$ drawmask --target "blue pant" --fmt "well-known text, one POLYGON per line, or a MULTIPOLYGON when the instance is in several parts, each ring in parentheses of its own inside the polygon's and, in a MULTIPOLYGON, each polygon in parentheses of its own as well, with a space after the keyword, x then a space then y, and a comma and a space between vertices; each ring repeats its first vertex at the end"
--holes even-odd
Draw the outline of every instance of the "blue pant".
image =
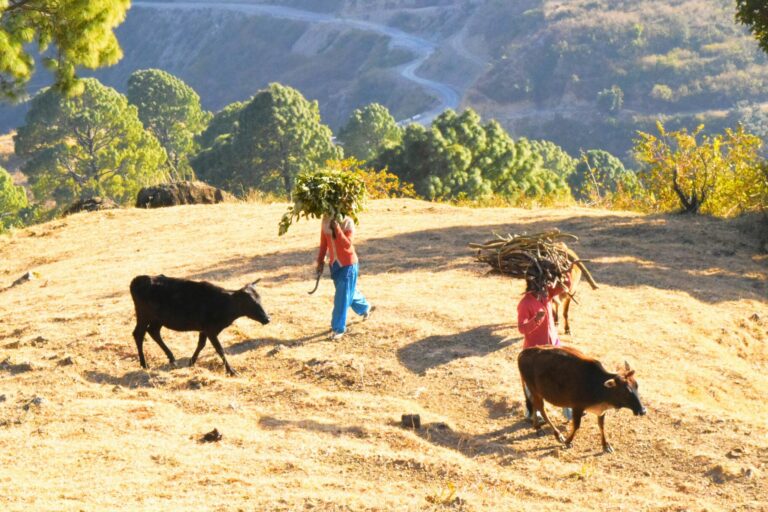
POLYGON ((332 316, 332 322, 331 326, 333 331, 339 333, 345 332, 346 326, 348 309, 351 307, 356 314, 363 315, 369 311, 370 307, 364 296, 356 289, 356 285, 358 274, 358 263, 342 267, 336 260, 331 267, 331 276, 334 282, 335 288, 334 306, 332 316))

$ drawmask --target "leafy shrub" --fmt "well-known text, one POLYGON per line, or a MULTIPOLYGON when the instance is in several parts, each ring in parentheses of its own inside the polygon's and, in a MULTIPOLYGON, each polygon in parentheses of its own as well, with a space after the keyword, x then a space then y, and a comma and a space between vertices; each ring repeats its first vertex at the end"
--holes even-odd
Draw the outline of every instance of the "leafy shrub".
POLYGON ((746 132, 741 125, 735 129, 726 129, 724 133, 713 135, 702 135, 703 124, 690 133, 685 129, 668 132, 660 121, 657 125, 658 135, 640 132, 635 146, 636 158, 647 166, 640 176, 657 210, 670 211, 681 207, 685 213, 708 213, 719 216, 727 216, 764 209, 768 195, 768 179, 765 166, 758 158, 759 138, 746 132))
POLYGON ((23 188, 13 184, 13 180, 10 174, 0 166, 0 232, 7 228, 17 226, 21 224, 20 211, 27 206, 27 198, 26 193, 23 188))
POLYGON ((298 174, 292 196, 294 203, 282 217, 279 228, 279 235, 285 234, 293 221, 302 218, 320 218, 327 214, 331 219, 338 219, 347 216, 357 222, 357 215, 362 209, 366 194, 365 186, 361 176, 352 172, 336 169, 322 168, 317 170, 298 174))
POLYGON ((354 158, 348 158, 344 160, 329 160, 326 164, 326 168, 346 172, 350 172, 355 174, 361 178, 366 188, 367 199, 407 198, 414 198, 418 197, 415 191, 413 184, 404 182, 396 175, 389 172, 387 168, 377 171, 372 168, 368 168, 364 167, 362 162, 354 158))

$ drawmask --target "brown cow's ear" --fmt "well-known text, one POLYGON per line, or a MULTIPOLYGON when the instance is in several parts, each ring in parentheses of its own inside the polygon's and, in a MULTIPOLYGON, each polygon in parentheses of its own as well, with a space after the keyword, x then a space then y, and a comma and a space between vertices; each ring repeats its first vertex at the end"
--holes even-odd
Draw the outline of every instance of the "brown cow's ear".
POLYGON ((625 366, 625 371, 630 372, 631 370, 629 363, 625 360, 624 364, 625 366))
POLYGON ((615 378, 613 378, 606 381, 605 380, 604 386, 607 388, 612 388, 616 387, 617 384, 615 378))
POLYGON ((625 378, 629 378, 633 376, 635 373, 635 371, 634 370, 630 370, 629 372, 625 374, 625 378))

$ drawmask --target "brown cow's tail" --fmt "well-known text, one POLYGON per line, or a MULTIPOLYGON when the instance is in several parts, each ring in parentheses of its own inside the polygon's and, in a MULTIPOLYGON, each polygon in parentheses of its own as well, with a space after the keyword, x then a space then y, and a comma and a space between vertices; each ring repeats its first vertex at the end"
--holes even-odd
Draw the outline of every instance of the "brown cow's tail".
POLYGON ((564 248, 572 265, 578 266, 582 273, 593 290, 598 289, 598 286, 591 274, 579 257, 573 250, 569 248, 563 243, 564 248))
POLYGON ((594 280, 591 274, 582 261, 577 260, 573 263, 581 269, 582 273, 593 290, 595 290, 599 288, 597 284, 594 280))

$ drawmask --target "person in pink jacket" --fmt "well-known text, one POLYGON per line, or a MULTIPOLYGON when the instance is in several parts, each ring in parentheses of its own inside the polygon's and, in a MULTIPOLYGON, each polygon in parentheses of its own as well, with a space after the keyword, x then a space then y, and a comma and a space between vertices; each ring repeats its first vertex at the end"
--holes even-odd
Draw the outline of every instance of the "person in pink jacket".
MULTIPOLYGON (((526 279, 526 291, 517 308, 518 316, 518 329, 524 336, 523 349, 543 345, 560 346, 560 340, 554 320, 551 301, 567 287, 568 283, 543 291, 536 288, 533 279, 526 279)), ((526 419, 532 417, 532 407, 529 390, 525 386, 526 419)), ((564 408, 562 413, 569 422, 572 416, 570 408, 564 408)))

